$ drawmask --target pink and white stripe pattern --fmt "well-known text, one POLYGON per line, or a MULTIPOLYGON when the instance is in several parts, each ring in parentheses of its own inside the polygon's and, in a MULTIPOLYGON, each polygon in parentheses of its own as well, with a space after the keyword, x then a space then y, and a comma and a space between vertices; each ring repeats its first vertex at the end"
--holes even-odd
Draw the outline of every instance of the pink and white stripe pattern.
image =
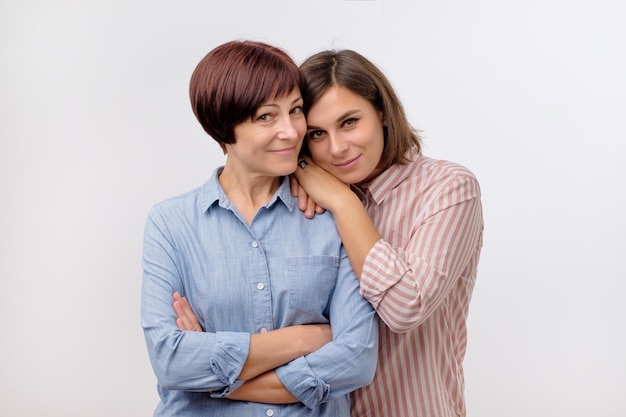
POLYGON ((352 416, 434 417, 465 416, 463 361, 466 348, 466 321, 482 243, 483 223, 479 184, 471 172, 458 164, 418 156, 410 165, 392 167, 380 175, 363 189, 366 208, 383 239, 377 242, 368 255, 364 265, 361 280, 361 294, 372 303, 381 318, 379 360, 374 383, 353 393, 352 416))

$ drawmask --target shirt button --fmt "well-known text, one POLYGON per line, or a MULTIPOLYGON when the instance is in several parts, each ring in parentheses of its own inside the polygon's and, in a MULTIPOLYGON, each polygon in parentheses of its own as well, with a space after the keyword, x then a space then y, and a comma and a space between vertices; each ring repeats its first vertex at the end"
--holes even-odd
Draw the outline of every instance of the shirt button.
POLYGON ((259 290, 263 290, 264 288, 264 284, 261 282, 260 281, 257 285, 257 289, 259 290))
POLYGON ((274 413, 272 409, 268 409, 266 412, 266 415, 269 417, 273 416, 274 413))
POLYGON ((267 333, 268 329, 267 331, 267 328, 264 327, 260 329, 260 333, 267 333))
POLYGON ((257 241, 253 241, 252 243, 252 247, 256 248, 258 247, 258 243, 257 241))

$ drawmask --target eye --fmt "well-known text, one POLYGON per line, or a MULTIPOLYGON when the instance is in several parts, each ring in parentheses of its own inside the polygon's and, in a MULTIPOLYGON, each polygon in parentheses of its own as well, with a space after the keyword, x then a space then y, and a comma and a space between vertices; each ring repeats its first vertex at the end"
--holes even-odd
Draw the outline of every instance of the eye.
POLYGON ((349 127, 355 124, 358 120, 357 118, 348 118, 342 122, 342 127, 349 127))
POLYGON ((315 141, 315 140, 319 140, 322 139, 325 133, 325 131, 321 130, 312 130, 307 133, 307 139, 315 141))
POLYGON ((303 109, 302 106, 295 106, 291 111, 292 114, 301 114, 303 113, 303 109))
POLYGON ((273 117, 270 113, 266 113, 259 115, 257 118, 258 121, 267 122, 267 121, 271 121, 273 117))

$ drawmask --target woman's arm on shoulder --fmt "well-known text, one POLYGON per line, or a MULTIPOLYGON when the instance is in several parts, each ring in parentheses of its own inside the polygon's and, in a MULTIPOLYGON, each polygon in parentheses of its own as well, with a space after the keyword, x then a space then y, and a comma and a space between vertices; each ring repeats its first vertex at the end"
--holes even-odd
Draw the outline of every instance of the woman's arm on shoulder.
POLYGON ((368 253, 381 236, 369 216, 365 208, 355 193, 345 184, 307 158, 309 162, 305 170, 297 169, 295 175, 300 185, 298 196, 299 200, 304 199, 303 194, 309 200, 313 199, 317 204, 331 211, 335 219, 336 225, 356 276, 360 279, 363 266, 368 253))

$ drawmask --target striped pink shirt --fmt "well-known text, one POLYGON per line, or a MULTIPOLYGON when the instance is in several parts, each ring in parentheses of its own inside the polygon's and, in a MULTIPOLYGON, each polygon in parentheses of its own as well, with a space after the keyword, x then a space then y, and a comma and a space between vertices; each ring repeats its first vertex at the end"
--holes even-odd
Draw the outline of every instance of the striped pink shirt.
POLYGON ((483 223, 479 184, 471 172, 458 164, 418 156, 413 163, 393 166, 363 188, 366 208, 383 239, 379 240, 367 255, 361 278, 361 293, 376 309, 381 319, 378 368, 372 384, 353 393, 352 417, 440 417, 465 416, 463 360, 466 349, 466 321, 482 243, 483 223))

